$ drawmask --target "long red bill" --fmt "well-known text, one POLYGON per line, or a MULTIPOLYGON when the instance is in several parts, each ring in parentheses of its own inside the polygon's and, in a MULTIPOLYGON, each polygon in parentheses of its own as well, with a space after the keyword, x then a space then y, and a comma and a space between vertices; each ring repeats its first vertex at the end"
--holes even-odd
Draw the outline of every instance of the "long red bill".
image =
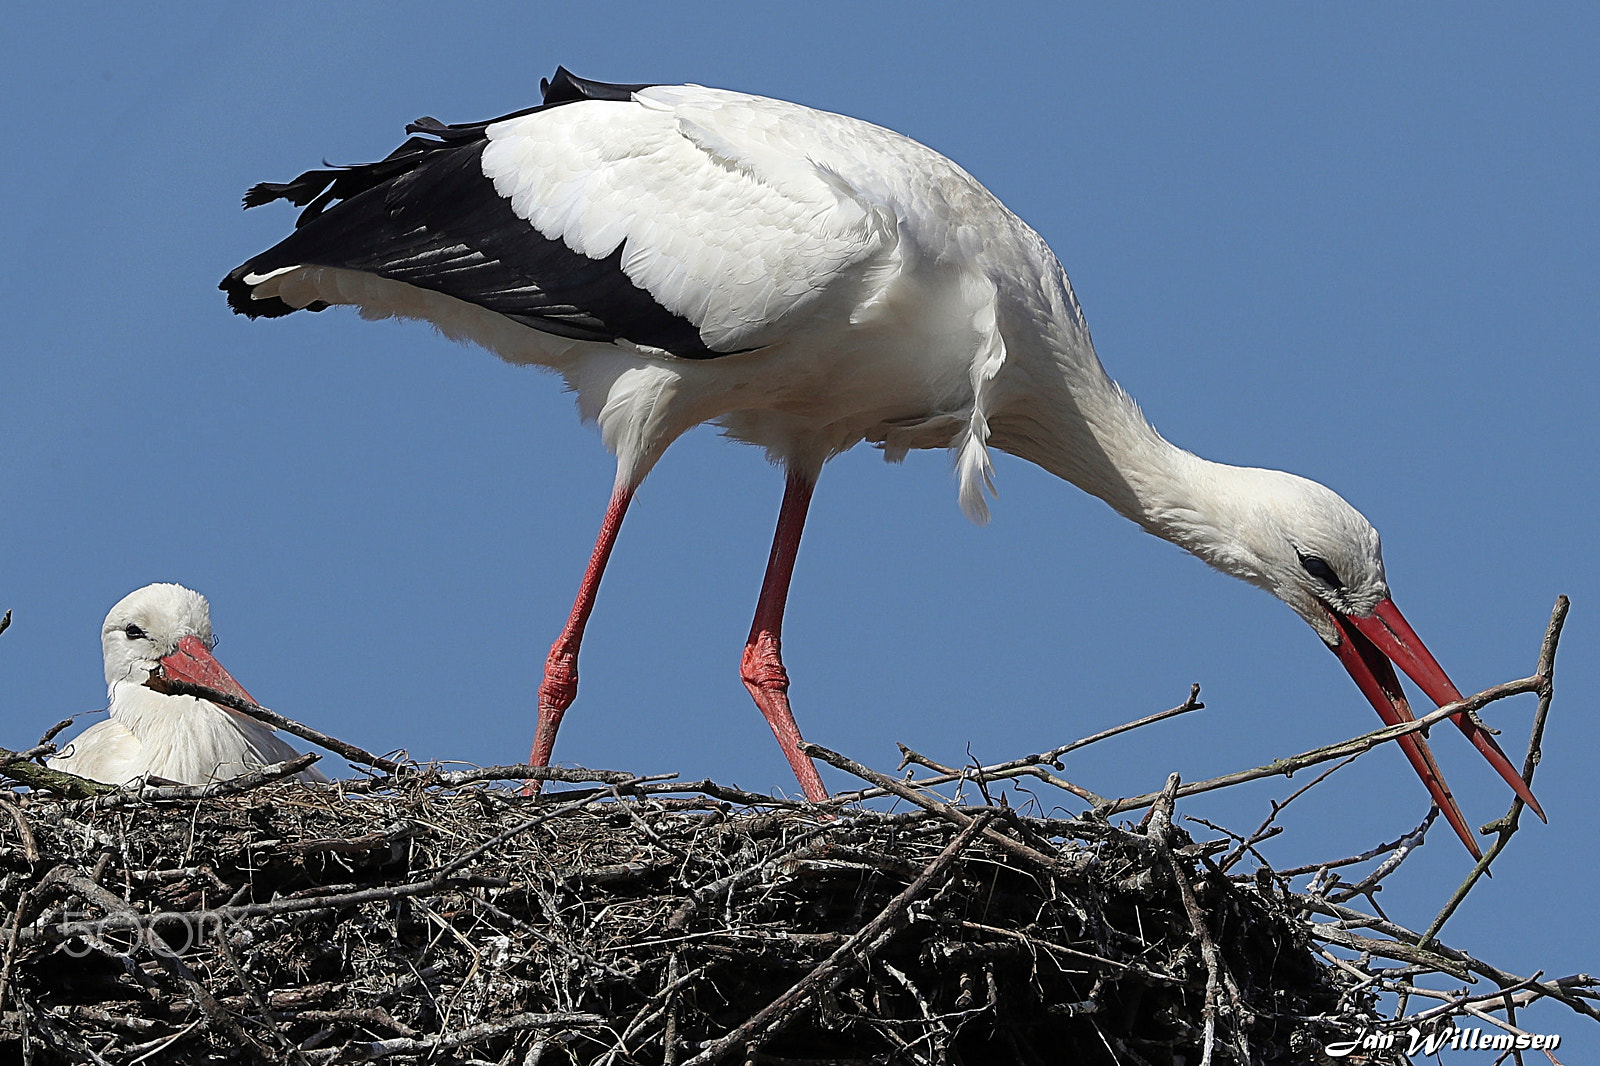
MULTIPOLYGON (((1354 626, 1352 617, 1329 611, 1344 638, 1332 649, 1387 726, 1415 720, 1390 660, 1354 626)), ((1440 810, 1475 859, 1481 858, 1481 852, 1426 742, 1419 733, 1410 733, 1396 740, 1440 810)))
POLYGON ((254 699, 227 671, 215 658, 206 644, 197 637, 190 635, 182 638, 173 652, 159 661, 166 675, 173 679, 207 687, 256 703, 254 699))
MULTIPOLYGON (((1437 706, 1461 700, 1460 693, 1390 599, 1386 599, 1375 607, 1371 617, 1349 617, 1348 621, 1412 679, 1437 706)), ((1531 789, 1489 732, 1463 711, 1450 716, 1450 720, 1460 729, 1514 791, 1541 820, 1548 821, 1531 789)))

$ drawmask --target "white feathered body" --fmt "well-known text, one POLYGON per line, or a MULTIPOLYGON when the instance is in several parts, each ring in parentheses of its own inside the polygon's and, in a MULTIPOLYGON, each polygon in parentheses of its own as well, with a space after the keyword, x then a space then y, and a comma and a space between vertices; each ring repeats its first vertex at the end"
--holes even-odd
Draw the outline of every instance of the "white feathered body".
MULTIPOLYGON (((201 784, 233 778, 264 766, 296 758, 300 754, 267 725, 204 700, 186 696, 166 695, 141 686, 125 685, 112 695, 111 716, 77 735, 48 766, 111 784, 126 784, 141 778, 156 777, 187 784, 201 784)), ((324 781, 326 777, 312 767, 299 775, 303 780, 324 781)))
POLYGON ((548 366, 562 373, 619 461, 619 480, 639 481, 673 439, 697 423, 717 421, 731 436, 766 448, 775 459, 814 472, 829 456, 869 439, 897 458, 910 448, 955 447, 958 453, 963 508, 978 521, 986 516, 988 420, 1045 379, 1060 388, 1063 359, 1101 394, 1121 396, 1100 369, 1065 273, 1042 239, 952 161, 905 136, 859 120, 775 100, 695 86, 643 88, 631 101, 586 100, 489 125, 481 165, 497 191, 538 232, 596 260, 621 247, 627 277, 664 307, 694 323, 717 358, 686 359, 630 342, 600 343, 553 336, 451 296, 354 270, 309 265, 286 270, 255 285, 255 298, 278 297, 291 305, 356 304, 366 316, 427 319, 453 338, 473 340, 514 362, 548 366))

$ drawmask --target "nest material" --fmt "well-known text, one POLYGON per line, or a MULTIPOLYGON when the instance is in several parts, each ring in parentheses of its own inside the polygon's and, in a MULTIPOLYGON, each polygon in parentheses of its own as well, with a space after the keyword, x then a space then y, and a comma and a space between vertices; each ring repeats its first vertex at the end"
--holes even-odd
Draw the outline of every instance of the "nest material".
MULTIPOLYGON (((313 754, 217 785, 112 789, 35 765, 63 723, 27 752, 0 751, 0 774, 46 792, 0 792, 0 1054, 26 1062, 158 1063, 399 1061, 521 1064, 1019 1064, 1408 1062, 1407 1036, 1457 1034, 1450 1019, 1465 1013, 1521 1038, 1515 1010, 1545 997, 1599 1021, 1593 977, 1520 978, 1437 941, 1438 929, 1516 833, 1522 801, 1514 800, 1487 853, 1423 935, 1350 905, 1397 871, 1432 822, 1364 854, 1292 870, 1274 870, 1258 850, 1288 804, 1334 772, 1330 769, 1279 803, 1256 831, 1195 842, 1173 822, 1176 797, 1354 756, 1456 711, 1452 709, 1262 767, 1114 802, 1052 774, 1064 753, 1201 706, 1196 689, 1181 707, 1045 752, 989 767, 953 769, 907 750, 906 761, 933 772, 915 781, 892 778, 814 744, 802 749, 875 786, 820 806, 615 772, 512 767, 449 773, 373 755, 252 705, 237 708, 374 769, 379 776, 319 786, 288 781, 313 754), (1028 818, 990 795, 1016 777, 1052 784, 1092 805, 1081 818, 1028 818), (599 786, 533 800, 492 784, 528 776, 599 786), (978 789, 983 804, 952 802, 936 786, 978 789), (898 797, 910 810, 855 807, 875 797, 898 797), (1145 808, 1138 826, 1112 824, 1116 813, 1145 808), (1460 991, 1481 976, 1489 991, 1460 991)), ((1524 777, 1531 780, 1549 704, 1564 597, 1552 617, 1536 673, 1465 700, 1469 711, 1522 691, 1540 694, 1524 777)))
POLYGON ((411 785, 352 795, 333 788, 274 782, 243 795, 169 804, 31 801, 26 810, 38 860, 8 847, 0 893, 11 924, 4 1046, 42 1061, 201 1062, 259 1059, 312 1063, 397 1058, 507 1062, 976 1062, 1199 1062, 1209 1014, 1223 1061, 1308 1062, 1349 1010, 1338 980, 1280 894, 1223 878, 1168 820, 1137 833, 1095 820, 1032 820, 1000 808, 965 808, 966 828, 935 812, 856 812, 826 819, 807 809, 750 810, 707 799, 632 798, 601 789, 577 800, 533 805, 501 790, 411 785), (1239 999, 1223 1012, 1206 951, 1214 949, 1239 999))

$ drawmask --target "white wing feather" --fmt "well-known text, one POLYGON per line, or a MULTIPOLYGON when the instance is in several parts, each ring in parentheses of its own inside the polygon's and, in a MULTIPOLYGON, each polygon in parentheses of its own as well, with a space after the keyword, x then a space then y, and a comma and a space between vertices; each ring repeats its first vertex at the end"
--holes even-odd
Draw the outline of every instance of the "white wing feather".
POLYGON ((875 259, 897 241, 894 214, 859 196, 825 166, 813 161, 817 113, 772 100, 689 86, 647 89, 633 102, 583 101, 490 126, 482 166, 502 196, 544 236, 561 239, 572 249, 598 260, 624 244, 622 264, 629 278, 667 308, 697 324, 708 347, 729 352, 769 344, 783 336, 785 323, 806 312, 831 289, 854 289, 867 279, 875 259))

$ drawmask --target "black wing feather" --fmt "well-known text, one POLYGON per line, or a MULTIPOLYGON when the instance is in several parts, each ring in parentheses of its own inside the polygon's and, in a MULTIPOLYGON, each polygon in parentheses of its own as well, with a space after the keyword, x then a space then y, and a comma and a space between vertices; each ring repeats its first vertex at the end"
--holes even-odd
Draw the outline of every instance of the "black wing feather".
POLYGON ((543 83, 544 104, 485 122, 448 126, 426 117, 408 127, 413 136, 383 160, 369 164, 309 171, 288 183, 256 185, 245 198, 247 208, 283 198, 303 208, 293 235, 232 271, 221 284, 234 311, 254 317, 279 317, 295 310, 279 299, 255 300, 244 278, 295 265, 323 266, 362 271, 468 301, 544 332, 570 338, 607 342, 622 338, 694 359, 721 355, 705 346, 694 323, 665 309, 621 271, 622 244, 602 259, 592 259, 540 233, 499 194, 481 168, 488 124, 584 99, 625 99, 645 85, 616 85, 578 79, 559 67, 553 80, 543 83))

